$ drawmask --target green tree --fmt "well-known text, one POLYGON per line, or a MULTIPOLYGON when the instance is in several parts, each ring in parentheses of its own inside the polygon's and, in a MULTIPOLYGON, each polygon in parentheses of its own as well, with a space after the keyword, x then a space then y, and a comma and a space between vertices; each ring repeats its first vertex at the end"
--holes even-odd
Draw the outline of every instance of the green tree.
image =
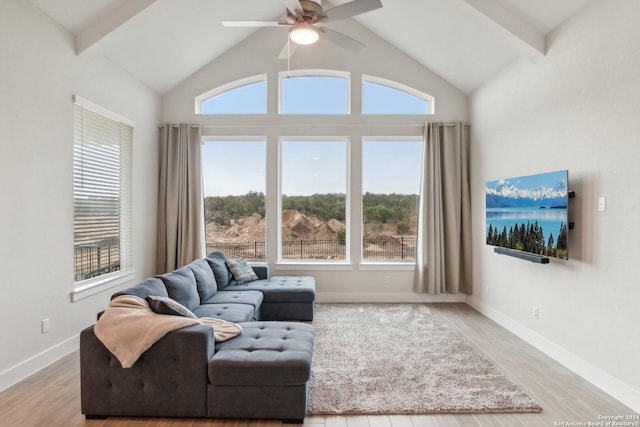
POLYGON ((547 247, 547 255, 552 256, 553 256, 554 252, 554 246, 553 248, 554 242, 554 238, 552 233, 551 233, 548 240, 547 247))
POLYGON ((282 195, 282 206, 283 210, 296 210, 308 216, 313 216, 323 221, 327 221, 331 219, 335 219, 340 221, 344 221, 346 208, 346 195, 342 193, 331 193, 327 194, 316 194, 309 196, 292 196, 282 195))
POLYGON ((493 238, 494 240, 493 233, 493 228, 492 224, 489 224, 489 227, 487 233, 486 243, 488 244, 492 244, 494 243, 493 238))
POLYGON ((410 229, 410 225, 405 222, 401 222, 396 225, 396 233, 400 235, 402 235, 409 234, 410 229))
POLYGON ((265 212, 265 197, 263 193, 259 192, 250 192, 245 195, 239 196, 212 196, 205 198, 204 206, 205 210, 205 219, 206 223, 213 222, 220 225, 229 225, 231 220, 236 220, 240 218, 257 214, 264 218, 265 212))

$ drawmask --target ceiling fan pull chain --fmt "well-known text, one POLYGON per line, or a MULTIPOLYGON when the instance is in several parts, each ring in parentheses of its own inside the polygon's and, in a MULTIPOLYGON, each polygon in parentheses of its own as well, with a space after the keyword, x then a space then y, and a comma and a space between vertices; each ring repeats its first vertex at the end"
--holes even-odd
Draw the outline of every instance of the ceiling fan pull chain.
POLYGON ((290 60, 291 56, 290 49, 290 40, 291 39, 287 38, 287 77, 290 78, 290 60))

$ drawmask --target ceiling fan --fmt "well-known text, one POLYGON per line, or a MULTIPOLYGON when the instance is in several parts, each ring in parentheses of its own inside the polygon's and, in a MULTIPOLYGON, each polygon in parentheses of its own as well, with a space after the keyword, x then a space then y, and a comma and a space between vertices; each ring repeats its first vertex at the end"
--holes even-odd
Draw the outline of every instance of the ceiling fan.
POLYGON ((220 21, 224 27, 289 27, 289 39, 280 53, 279 59, 289 59, 298 45, 306 45, 316 43, 321 36, 339 46, 352 51, 357 51, 365 47, 364 44, 346 35, 323 26, 324 23, 335 21, 348 18, 383 7, 380 0, 355 0, 323 11, 321 0, 284 0, 286 5, 286 21, 220 21), (290 40, 295 43, 290 46, 289 41, 290 40))

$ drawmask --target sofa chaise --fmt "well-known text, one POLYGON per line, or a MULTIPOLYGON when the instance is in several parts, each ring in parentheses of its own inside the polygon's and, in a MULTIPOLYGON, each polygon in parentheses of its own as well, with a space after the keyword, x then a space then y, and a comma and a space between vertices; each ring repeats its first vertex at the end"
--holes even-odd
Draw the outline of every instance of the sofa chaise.
POLYGON ((176 301, 198 317, 212 317, 239 324, 243 328, 240 335, 223 342, 214 342, 214 330, 208 325, 198 324, 175 330, 166 334, 141 355, 131 367, 123 368, 119 360, 108 350, 95 333, 96 324, 81 331, 80 339, 82 412, 89 418, 102 418, 110 416, 245 418, 268 419, 301 422, 306 413, 307 385, 310 376, 314 334, 313 326, 298 321, 312 321, 315 296, 315 281, 313 277, 271 276, 267 265, 249 266, 251 273, 247 272, 247 264, 234 265, 238 260, 227 260, 223 254, 215 252, 207 257, 168 273, 145 280, 137 285, 114 294, 112 298, 131 295, 143 299, 160 297, 176 301))

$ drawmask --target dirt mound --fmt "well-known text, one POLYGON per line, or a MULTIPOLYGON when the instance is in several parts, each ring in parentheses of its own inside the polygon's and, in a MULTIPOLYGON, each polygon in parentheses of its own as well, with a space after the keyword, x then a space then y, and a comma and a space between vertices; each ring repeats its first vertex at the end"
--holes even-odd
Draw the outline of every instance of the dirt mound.
POLYGON ((229 243, 244 242, 265 241, 265 220, 258 214, 253 215, 232 222, 231 226, 221 226, 212 222, 206 225, 206 236, 208 242, 220 242, 229 243))
POLYGON ((344 229, 344 224, 337 220, 332 219, 324 223, 319 224, 313 231, 311 235, 313 240, 334 240, 337 238, 337 234, 340 229, 344 229))
POLYGON ((282 220, 283 224, 298 221, 304 216, 303 214, 296 210, 284 210, 282 213, 282 220))
MULTIPOLYGON (((336 240, 338 231, 345 228, 343 223, 334 219, 324 222, 314 217, 309 217, 296 210, 284 210, 282 214, 282 240, 336 240)), ((207 241, 228 242, 249 242, 265 240, 265 221, 259 214, 233 221, 230 226, 221 226, 210 222, 206 227, 207 241)))
POLYGON ((283 235, 288 235, 292 239, 304 239, 312 234, 316 228, 312 222, 305 216, 296 221, 286 222, 283 221, 282 229, 283 227, 283 235))
POLYGON ((314 217, 309 217, 295 210, 284 210, 282 216, 282 236, 283 240, 335 240, 337 237, 337 230, 344 228, 344 224, 334 219, 324 222, 314 217))

